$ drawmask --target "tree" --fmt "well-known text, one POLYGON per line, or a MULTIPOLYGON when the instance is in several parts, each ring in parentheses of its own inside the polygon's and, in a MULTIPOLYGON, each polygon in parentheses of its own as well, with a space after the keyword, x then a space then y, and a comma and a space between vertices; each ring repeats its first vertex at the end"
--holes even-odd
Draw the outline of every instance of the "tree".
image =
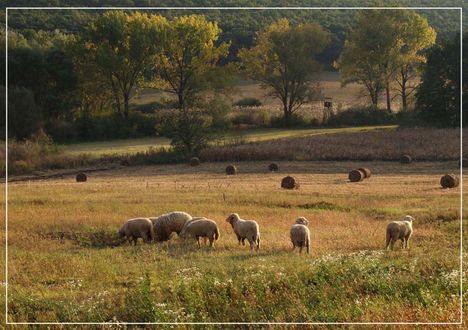
POLYGON ((150 15, 137 12, 132 14, 126 14, 122 11, 110 11, 97 18, 90 26, 87 36, 87 47, 92 54, 92 58, 101 71, 105 75, 114 96, 116 112, 123 113, 127 119, 129 112, 129 100, 142 78, 143 71, 153 62, 156 55, 161 49, 164 42, 164 38, 167 21, 164 17, 157 15, 150 15))
POLYGON ((218 63, 228 56, 229 43, 222 43, 218 46, 215 45, 221 31, 216 22, 208 22, 204 16, 195 15, 175 17, 168 25, 167 32, 167 41, 161 53, 156 56, 154 62, 154 76, 149 86, 174 94, 177 98, 177 106, 180 112, 176 129, 181 131, 176 132, 177 138, 189 153, 196 152, 203 145, 195 141, 206 141, 199 137, 197 130, 201 130, 200 125, 193 125, 202 121, 198 116, 199 111, 193 111, 197 98, 202 91, 212 88, 217 88, 227 81, 226 70, 221 70, 218 63))
POLYGON ((421 83, 416 93, 416 109, 421 111, 422 117, 429 122, 438 126, 451 126, 455 127, 460 125, 460 44, 459 35, 452 40, 442 42, 440 45, 436 45, 429 50, 427 61, 424 70, 421 83))
POLYGON ((379 94, 385 89, 386 95, 387 110, 391 112, 391 84, 395 79, 400 87, 399 92, 404 100, 404 107, 406 107, 408 94, 412 88, 409 84, 414 74, 417 64, 425 59, 419 52, 434 43, 435 33, 424 18, 411 11, 395 10, 372 10, 359 13, 355 27, 352 31, 350 37, 346 42, 338 63, 342 77, 343 85, 353 82, 361 83, 366 87, 373 106, 377 108, 379 94))
POLYGON ((397 95, 401 96, 402 104, 402 108, 405 112, 408 107, 408 99, 416 89, 418 85, 416 81, 426 61, 426 57, 423 52, 425 49, 429 48, 435 43, 436 37, 436 33, 434 29, 430 27, 426 19, 417 14, 412 11, 404 11, 402 14, 402 25, 401 23, 403 45, 400 51, 399 58, 397 62, 398 70, 395 78, 397 95))
POLYGON ((316 59, 317 55, 324 50, 329 41, 329 35, 318 24, 303 24, 294 27, 290 25, 288 20, 283 18, 272 24, 258 34, 256 45, 249 49, 240 49, 239 54, 243 69, 248 78, 260 82, 271 89, 271 95, 279 99, 283 105, 284 123, 289 127, 292 115, 305 103, 317 96, 317 88, 311 84, 314 74, 319 70, 320 66, 316 59))

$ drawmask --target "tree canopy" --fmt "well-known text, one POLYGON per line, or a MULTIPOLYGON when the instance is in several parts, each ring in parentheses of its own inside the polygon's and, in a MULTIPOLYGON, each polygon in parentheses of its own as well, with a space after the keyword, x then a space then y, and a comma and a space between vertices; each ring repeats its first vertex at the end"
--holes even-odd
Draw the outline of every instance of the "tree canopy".
POLYGON ((321 68, 316 56, 325 49, 330 39, 329 34, 316 24, 303 24, 296 26, 292 26, 287 19, 280 19, 259 33, 254 47, 240 50, 239 54, 243 70, 248 78, 258 81, 271 89, 271 94, 282 102, 285 124, 289 125, 291 117, 302 105, 316 97, 318 91, 311 83, 315 73, 321 68))

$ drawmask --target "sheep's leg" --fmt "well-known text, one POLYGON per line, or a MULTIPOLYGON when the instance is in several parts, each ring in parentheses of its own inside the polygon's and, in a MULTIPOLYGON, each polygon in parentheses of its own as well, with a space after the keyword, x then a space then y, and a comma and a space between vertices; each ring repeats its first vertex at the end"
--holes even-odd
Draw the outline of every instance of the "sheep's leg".
POLYGON ((302 254, 303 245, 301 244, 299 249, 299 253, 302 254))
POLYGON ((250 250, 253 251, 254 246, 254 242, 253 241, 249 239, 248 241, 249 241, 250 246, 250 250))
POLYGON ((207 243, 208 238, 206 237, 202 238, 204 239, 204 244, 206 247, 207 243))
POLYGON ((293 245, 292 251, 294 251, 296 247, 294 243, 292 243, 293 245))
POLYGON ((390 245, 391 239, 388 235, 387 237, 386 240, 386 250, 389 250, 390 249, 390 245))
POLYGON ((409 249, 409 244, 410 238, 409 236, 406 240, 406 248, 409 249))
POLYGON ((392 239, 390 245, 391 250, 393 251, 394 249, 394 245, 396 241, 397 240, 392 239))
POLYGON ((308 241, 306 246, 307 250, 307 254, 310 254, 310 246, 308 245, 310 245, 308 241))
POLYGON ((214 247, 214 238, 215 237, 211 236, 209 238, 209 243, 210 247, 214 247))
POLYGON ((242 240, 242 245, 245 246, 245 238, 240 239, 242 240))
POLYGON ((199 236, 196 236, 197 244, 200 248, 201 247, 200 238, 199 236))

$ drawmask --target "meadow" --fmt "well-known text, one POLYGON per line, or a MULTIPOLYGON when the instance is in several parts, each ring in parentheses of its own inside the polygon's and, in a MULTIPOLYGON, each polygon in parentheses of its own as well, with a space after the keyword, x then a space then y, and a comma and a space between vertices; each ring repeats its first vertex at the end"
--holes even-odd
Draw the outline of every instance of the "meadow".
POLYGON ((224 174, 225 163, 204 163, 196 168, 185 164, 133 167, 90 174, 87 183, 76 183, 73 177, 33 182, 9 183, 9 289, 9 321, 164 322, 338 322, 344 321, 397 322, 456 322, 460 319, 459 225, 460 189, 443 190, 439 185, 440 174, 458 171, 458 161, 420 162, 404 165, 394 162, 362 162, 279 161, 280 173, 269 173, 266 168, 269 162, 238 162, 239 174, 231 177, 224 174), (195 216, 205 216, 215 220, 220 227, 221 235, 214 249, 207 247, 197 248, 194 242, 184 242, 176 237, 168 243, 132 246, 116 244, 115 233, 126 219, 137 216, 153 216, 172 210, 184 210, 195 216), (250 253, 247 247, 239 247, 235 236, 225 219, 230 212, 238 212, 242 217, 258 220, 263 242, 259 253, 250 253), (409 213, 416 218, 410 250, 384 251, 386 223, 409 213), (311 222, 312 249, 310 255, 290 252, 289 228, 298 216, 306 216, 311 222), (348 183, 346 172, 361 165, 371 168, 374 176, 360 183, 348 183), (289 191, 280 188, 280 179, 287 174, 295 175, 301 185, 300 189, 289 191))

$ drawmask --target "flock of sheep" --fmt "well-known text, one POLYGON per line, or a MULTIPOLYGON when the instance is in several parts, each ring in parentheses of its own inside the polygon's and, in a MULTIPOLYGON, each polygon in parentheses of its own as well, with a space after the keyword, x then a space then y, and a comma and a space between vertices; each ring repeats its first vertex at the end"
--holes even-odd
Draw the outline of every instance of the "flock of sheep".
MULTIPOLYGON (((215 221, 202 217, 193 217, 186 212, 174 211, 157 217, 143 218, 136 218, 128 220, 123 224, 119 231, 119 236, 136 245, 138 238, 142 238, 145 243, 168 241, 172 233, 176 233, 183 239, 191 238, 196 239, 198 245, 201 246, 200 238, 203 238, 205 246, 208 240, 211 248, 220 237, 218 225, 215 221)), ((250 250, 256 249, 258 251, 260 247, 260 232, 258 223, 253 220, 247 220, 241 219, 237 213, 232 213, 225 219, 232 227, 238 241, 239 245, 245 245, 245 239, 249 242, 250 250)), ((403 248, 409 248, 409 241, 413 231, 412 224, 414 218, 408 214, 400 221, 394 221, 388 224, 386 231, 386 249, 393 249, 396 241, 401 240, 403 244, 403 248)), ((301 254, 304 247, 309 254, 310 250, 310 231, 308 227, 309 222, 305 217, 300 217, 295 221, 290 230, 290 238, 293 245, 293 252, 297 246, 301 254)))

